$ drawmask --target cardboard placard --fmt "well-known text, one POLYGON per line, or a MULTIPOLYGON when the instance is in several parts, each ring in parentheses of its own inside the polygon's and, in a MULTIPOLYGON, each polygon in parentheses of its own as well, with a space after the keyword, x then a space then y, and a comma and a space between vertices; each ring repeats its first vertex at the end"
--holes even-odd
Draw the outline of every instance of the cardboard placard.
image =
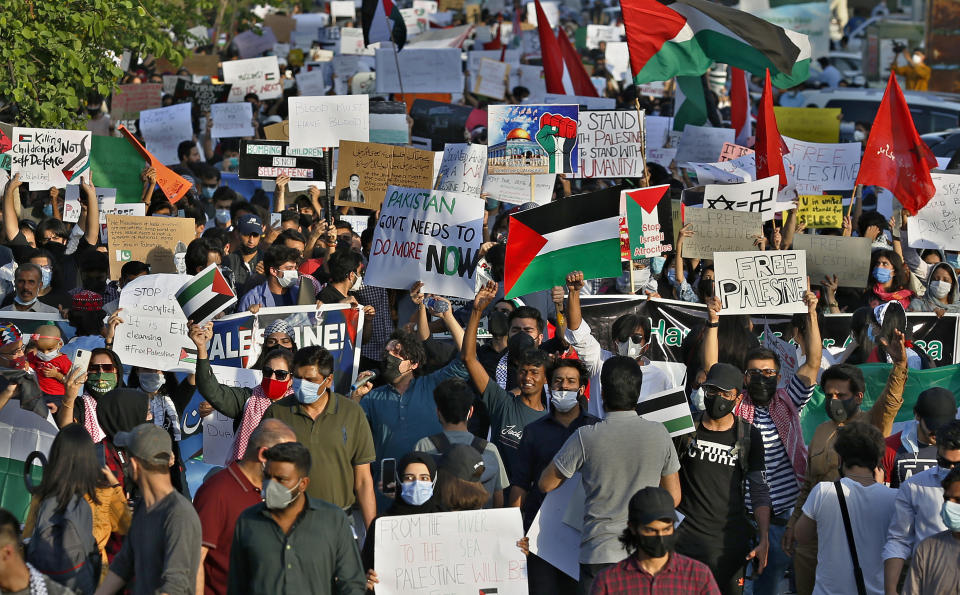
POLYGON ((615 111, 580 111, 578 130, 578 173, 572 177, 595 178, 643 178, 644 165, 643 156, 640 150, 643 143, 644 128, 642 115, 635 110, 617 110, 615 111))
POLYGON ((135 84, 121 85, 112 96, 110 103, 110 115, 113 120, 134 120, 138 118, 141 111, 161 107, 162 91, 162 84, 157 83, 149 84, 135 84))
POLYGON ((488 194, 492 199, 511 204, 522 204, 528 202, 534 202, 540 205, 549 203, 552 198, 556 180, 556 174, 540 174, 532 176, 524 175, 488 175, 484 177, 482 192, 488 194))
POLYGON ((156 182, 169 201, 174 204, 188 192, 192 184, 163 164, 138 141, 124 126, 120 125, 118 129, 124 137, 156 171, 157 175, 156 182))
POLYGON ((762 234, 762 215, 758 213, 731 211, 721 211, 710 209, 685 207, 683 211, 683 223, 692 225, 694 235, 684 239, 682 250, 682 258, 701 258, 712 259, 715 252, 750 251, 754 246, 754 236, 762 234))
POLYGON ((774 111, 778 129, 781 135, 804 141, 819 143, 837 143, 839 139, 841 108, 813 108, 783 107, 775 106, 774 111))
POLYGON ((220 61, 218 55, 198 54, 193 54, 185 58, 180 68, 186 69, 192 74, 202 76, 209 76, 214 77, 218 75, 220 61))
POLYGON ((800 250, 784 250, 780 251, 714 252, 714 263, 716 294, 721 302, 721 314, 790 314, 807 312, 807 307, 802 301, 807 288, 807 272, 805 251, 800 250))
POLYGON ((442 162, 438 170, 437 181, 435 185, 436 190, 459 192, 479 197, 482 187, 486 164, 486 146, 478 144, 452 143, 445 146, 442 162))
POLYGON ((504 99, 507 89, 507 84, 509 79, 510 65, 500 61, 483 58, 480 63, 476 79, 473 88, 474 93, 480 95, 497 99, 504 99))
POLYGON ((931 177, 935 187, 935 194, 931 200, 912 217, 908 218, 908 231, 909 246, 915 248, 929 248, 947 250, 960 250, 960 175, 933 173, 931 177))
POLYGON ((340 146, 340 141, 352 141, 367 142, 369 138, 369 97, 365 95, 351 96, 294 97, 288 98, 290 125, 290 143, 292 148, 332 148, 340 146))
POLYGON ((181 273, 186 270, 184 260, 187 246, 196 236, 195 222, 191 219, 172 217, 137 217, 107 214, 108 248, 111 278, 120 278, 120 271, 125 262, 140 261, 150 265, 152 273, 181 273))
POLYGON ((149 151, 164 165, 172 165, 180 163, 177 151, 179 143, 193 139, 193 131, 191 109, 191 103, 183 103, 141 112, 139 123, 141 136, 144 140, 149 151))
POLYGON ((79 184, 89 166, 91 147, 91 132, 53 129, 14 127, 12 131, 13 146, 8 152, 10 159, 10 177, 20 174, 20 182, 29 183, 30 190, 48 190, 53 187, 62 188, 70 184, 79 184))
POLYGON ((253 179, 272 180, 281 175, 289 176, 293 180, 315 181, 324 179, 325 168, 322 149, 291 149, 288 143, 279 141, 240 140, 239 179, 253 179))
POLYGON ((269 28, 273 33, 277 41, 281 43, 290 43, 290 33, 295 30, 297 25, 296 19, 286 15, 272 14, 266 16, 263 21, 265 26, 269 28))
POLYGON ((430 188, 433 184, 434 156, 432 152, 412 148, 374 143, 363 143, 345 140, 340 147, 337 165, 336 195, 335 204, 339 206, 348 206, 378 209, 386 194, 388 186, 403 182, 407 187, 430 188))
POLYGON ((489 105, 488 110, 488 173, 493 174, 524 174, 563 173, 576 174, 578 170, 578 129, 579 107, 575 105, 489 105))
POLYGON ((744 155, 753 154, 755 150, 732 143, 724 143, 718 161, 723 162, 738 158, 744 155))
POLYGON ((275 99, 282 97, 283 86, 276 55, 267 57, 253 58, 224 62, 222 66, 223 74, 223 82, 233 84, 228 101, 239 102, 249 93, 256 93, 260 100, 275 99))
POLYGON ((779 180, 779 176, 772 176, 765 179, 742 183, 728 184, 709 184, 704 187, 703 208, 708 209, 761 213, 764 221, 772 220, 778 210, 777 197, 779 180))
POLYGON ((210 105, 210 116, 213 122, 211 137, 218 138, 252 137, 256 134, 253 125, 253 117, 252 106, 248 101, 237 103, 222 103, 210 105))
POLYGON ((201 111, 207 110, 212 104, 227 102, 233 84, 196 83, 186 80, 178 79, 174 93, 174 98, 179 101, 186 100, 190 101, 196 104, 201 111))
POLYGON ((284 120, 284 121, 266 126, 264 128, 264 134, 268 140, 287 141, 289 140, 289 120, 284 120))
POLYGON ((797 216, 800 223, 805 223, 807 227, 812 229, 827 228, 841 228, 843 221, 843 204, 841 195, 799 195, 797 216))
POLYGON ((825 235, 799 234, 794 236, 793 249, 806 252, 807 272, 813 285, 818 284, 826 277, 836 275, 840 287, 863 288, 869 275, 871 255, 871 239, 863 237, 849 237, 825 235))

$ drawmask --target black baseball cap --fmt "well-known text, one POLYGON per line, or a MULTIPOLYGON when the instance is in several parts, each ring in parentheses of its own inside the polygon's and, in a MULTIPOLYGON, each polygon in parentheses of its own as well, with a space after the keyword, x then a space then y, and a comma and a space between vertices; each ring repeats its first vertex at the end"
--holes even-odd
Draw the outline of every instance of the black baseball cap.
POLYGON ((457 444, 450 448, 440 461, 438 468, 441 472, 448 473, 460 479, 471 482, 478 482, 484 470, 484 465, 481 453, 471 445, 457 444))
POLYGON ((706 379, 702 384, 704 386, 713 386, 725 391, 736 389, 738 392, 743 390, 743 381, 744 373, 735 366, 725 363, 716 363, 709 369, 706 379))
POLYGON ((936 432, 938 428, 954 420, 957 414, 957 405, 955 396, 950 390, 939 387, 933 387, 925 390, 920 393, 914 409, 916 416, 922 419, 928 431, 932 433, 936 432))
POLYGON ((666 489, 656 486, 650 486, 639 491, 630 499, 628 507, 628 520, 635 525, 644 525, 657 520, 674 523, 676 522, 673 498, 666 489))

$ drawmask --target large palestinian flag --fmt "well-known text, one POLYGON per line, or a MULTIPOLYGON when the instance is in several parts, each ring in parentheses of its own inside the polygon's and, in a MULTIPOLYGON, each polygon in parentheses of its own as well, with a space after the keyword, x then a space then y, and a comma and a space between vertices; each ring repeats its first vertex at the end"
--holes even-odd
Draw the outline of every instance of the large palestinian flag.
POLYGON ((566 275, 573 271, 582 271, 586 279, 617 277, 621 274, 619 233, 620 199, 620 186, 570 197, 511 215, 505 261, 505 296, 509 298, 534 292, 565 284, 566 275))
POLYGON ((396 44, 398 50, 402 48, 406 41, 406 25, 398 7, 390 0, 363 0, 361 8, 362 26, 365 45, 385 41, 391 41, 396 44))
POLYGON ((766 69, 770 70, 774 86, 785 88, 795 86, 808 78, 811 50, 807 36, 772 24, 749 13, 706 0, 679 0, 667 5, 654 0, 631 0, 620 3, 626 32, 632 70, 635 84, 666 80, 679 75, 702 75, 713 62, 725 63, 762 77, 766 69))
MULTIPOLYGON (((199 325, 205 324, 231 305, 236 303, 237 299, 223 275, 216 264, 212 264, 192 278, 176 293, 176 297, 187 319, 199 325)), ((181 353, 181 361, 186 360, 181 353)))
POLYGON ((673 237, 672 228, 672 205, 669 199, 670 184, 631 190, 623 190, 622 195, 624 200, 630 244, 631 260, 640 260, 660 255, 673 250, 671 243, 673 237))

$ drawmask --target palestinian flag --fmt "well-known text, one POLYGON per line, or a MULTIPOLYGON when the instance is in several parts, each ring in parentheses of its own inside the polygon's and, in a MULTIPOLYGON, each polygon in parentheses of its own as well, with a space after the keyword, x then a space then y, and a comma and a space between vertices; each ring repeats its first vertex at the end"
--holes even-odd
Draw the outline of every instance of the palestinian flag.
MULTIPOLYGON (((19 399, 13 398, 0 411, 0 496, 4 508, 10 511, 21 520, 26 517, 32 498, 26 487, 24 479, 25 463, 29 455, 34 451, 39 451, 48 457, 52 443, 58 431, 52 416, 42 417, 31 411, 23 408, 19 399)), ((30 474, 34 485, 39 485, 42 477, 42 467, 35 461, 30 474)))
POLYGON ((637 405, 637 414, 645 419, 662 423, 672 438, 673 437, 694 431, 694 425, 689 406, 682 387, 670 389, 644 397, 637 405))
POLYGON ((179 359, 179 363, 191 363, 196 364, 198 354, 197 349, 181 348, 181 351, 179 359))
POLYGON ((398 9, 391 0, 363 0, 361 9, 362 25, 365 45, 383 41, 394 42, 398 50, 402 48, 406 41, 406 26, 402 15, 398 9))
POLYGON ((640 260, 660 255, 673 250, 673 246, 669 243, 673 237, 672 228, 672 205, 669 199, 661 200, 669 195, 670 184, 622 191, 630 240, 630 252, 633 260, 640 260))
POLYGON ((199 325, 205 324, 231 305, 236 303, 237 299, 223 275, 216 264, 212 264, 191 279, 176 293, 176 297, 187 319, 199 325))
POLYGON ((675 89, 674 108, 673 130, 682 132, 686 125, 705 126, 708 121, 707 107, 702 76, 677 76, 675 89))
POLYGON ((621 187, 614 187, 596 192, 570 197, 511 215, 505 261, 505 297, 510 298, 565 284, 566 275, 572 271, 583 271, 585 279, 616 277, 621 275, 619 229, 621 187))
POLYGON ((665 5, 655 0, 631 0, 621 5, 635 84, 666 80, 677 75, 700 75, 707 71, 713 62, 728 64, 760 76, 769 68, 775 86, 782 88, 793 87, 807 79, 812 51, 807 36, 772 24, 749 13, 706 0, 681 0, 665 5))

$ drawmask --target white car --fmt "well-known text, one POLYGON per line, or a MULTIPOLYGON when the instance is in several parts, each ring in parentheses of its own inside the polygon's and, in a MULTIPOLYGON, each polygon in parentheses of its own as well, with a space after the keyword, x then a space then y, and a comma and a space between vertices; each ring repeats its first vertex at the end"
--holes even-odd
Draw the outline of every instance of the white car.
MULTIPOLYGON (((842 142, 852 140, 855 122, 873 122, 884 94, 884 88, 839 88, 803 91, 804 107, 831 108, 841 108, 841 123, 840 136, 842 142)), ((919 135, 960 126, 960 95, 904 91, 905 97, 919 135)))

